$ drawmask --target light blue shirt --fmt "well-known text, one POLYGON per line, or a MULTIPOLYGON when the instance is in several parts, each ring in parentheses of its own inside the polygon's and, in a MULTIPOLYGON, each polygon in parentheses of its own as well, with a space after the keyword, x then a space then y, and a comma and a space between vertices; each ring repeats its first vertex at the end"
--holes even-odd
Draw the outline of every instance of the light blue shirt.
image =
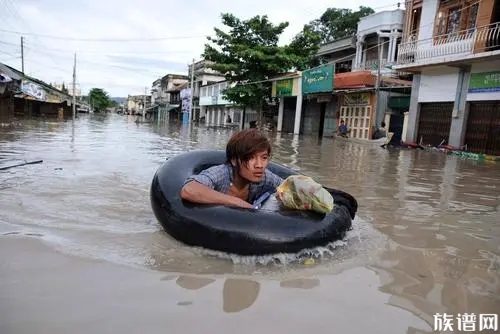
MULTIPOLYGON (((210 167, 196 175, 192 175, 186 179, 185 183, 192 181, 196 181, 222 193, 227 193, 232 182, 232 166, 227 163, 210 167)), ((277 187, 283 182, 283 179, 266 168, 263 178, 260 182, 250 184, 249 189, 248 202, 252 203, 266 192, 275 192, 277 187)))

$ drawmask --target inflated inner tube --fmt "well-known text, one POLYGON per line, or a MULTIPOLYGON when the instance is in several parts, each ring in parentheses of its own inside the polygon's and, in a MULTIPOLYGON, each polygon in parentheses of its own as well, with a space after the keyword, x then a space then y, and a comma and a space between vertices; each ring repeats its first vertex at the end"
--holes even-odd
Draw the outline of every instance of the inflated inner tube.
MULTIPOLYGON (((313 212, 281 209, 277 211, 271 211, 237 208, 215 205, 195 204, 181 199, 180 192, 186 178, 214 165, 223 164, 226 159, 225 150, 194 150, 169 158, 157 171, 152 180, 150 196, 152 208, 156 217, 166 232, 176 239, 188 245, 239 255, 260 255, 282 253, 295 253, 301 250, 324 245, 344 237, 346 231, 350 229, 357 210, 358 204, 354 197, 342 191, 325 187, 332 195, 335 201, 334 209, 326 215, 313 212)), ((267 166, 271 171, 284 178, 299 173, 282 165, 272 162, 267 166)))

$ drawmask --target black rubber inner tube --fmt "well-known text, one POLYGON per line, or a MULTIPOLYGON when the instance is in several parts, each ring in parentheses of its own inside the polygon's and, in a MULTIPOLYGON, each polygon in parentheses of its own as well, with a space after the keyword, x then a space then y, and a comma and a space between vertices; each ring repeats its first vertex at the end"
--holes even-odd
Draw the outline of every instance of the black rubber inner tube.
MULTIPOLYGON (((157 171, 152 180, 150 196, 152 208, 156 217, 166 232, 176 239, 188 245, 239 255, 259 255, 283 253, 295 253, 301 250, 326 245, 331 242, 343 238, 346 231, 350 229, 357 210, 358 204, 354 197, 345 192, 325 187, 332 195, 335 201, 334 209, 329 214, 292 210, 269 211, 226 207, 218 205, 203 205, 190 203, 181 199, 180 192, 186 178, 214 165, 222 164, 226 161, 225 150, 194 150, 169 158, 157 171)), ((293 174, 302 174, 271 161, 268 168, 283 178, 293 174)))

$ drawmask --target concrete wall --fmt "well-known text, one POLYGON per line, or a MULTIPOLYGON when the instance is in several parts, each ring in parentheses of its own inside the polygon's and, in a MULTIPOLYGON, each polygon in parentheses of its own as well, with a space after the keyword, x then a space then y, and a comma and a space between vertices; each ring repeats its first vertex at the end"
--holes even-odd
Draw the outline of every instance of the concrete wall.
POLYGON ((380 91, 379 96, 380 99, 378 104, 378 108, 379 109, 375 110, 373 124, 377 129, 379 125, 380 125, 383 120, 384 122, 385 114, 388 110, 388 104, 389 100, 390 92, 384 91, 380 91))
POLYGON ((446 102, 455 100, 458 76, 458 69, 451 67, 438 67, 440 68, 435 68, 424 71, 422 71, 421 76, 418 98, 418 102, 446 102))

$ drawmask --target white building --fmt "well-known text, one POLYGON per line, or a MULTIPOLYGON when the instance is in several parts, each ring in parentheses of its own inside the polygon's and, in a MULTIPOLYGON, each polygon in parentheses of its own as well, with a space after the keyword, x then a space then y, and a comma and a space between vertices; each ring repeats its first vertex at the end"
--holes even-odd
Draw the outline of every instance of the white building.
POLYGON ((249 122, 257 120, 258 116, 256 111, 247 108, 245 111, 245 116, 243 119, 243 112, 242 108, 227 100, 224 97, 223 91, 230 85, 227 80, 219 82, 200 86, 200 95, 199 99, 200 113, 201 117, 205 117, 205 124, 208 126, 219 126, 236 125, 241 128, 243 121, 245 122, 245 128, 249 128, 249 122))
MULTIPOLYGON (((202 60, 194 63, 194 71, 193 82, 194 86, 193 103, 192 119, 194 120, 205 116, 200 107, 200 90, 201 86, 208 85, 226 80, 224 76, 218 73, 209 67, 209 62, 205 60, 202 60)), ((193 68, 193 64, 188 66, 188 75, 190 81, 191 79, 191 72, 193 68)))
MULTIPOLYGON (((53 88, 54 87, 57 89, 62 91, 64 87, 66 90, 68 95, 72 96, 73 95, 73 91, 72 84, 67 84, 63 83, 61 84, 53 84, 53 88)), ((80 97, 81 95, 81 89, 75 87, 75 95, 76 97, 80 97)))
POLYGON ((400 9, 377 12, 362 18, 358 23, 356 35, 350 36, 321 45, 316 55, 322 64, 335 64, 332 75, 332 89, 328 91, 302 93, 304 86, 296 84, 302 79, 302 74, 298 72, 297 76, 278 78, 281 86, 287 81, 293 80, 293 92, 285 96, 280 94, 280 109, 277 130, 297 134, 316 134, 320 137, 334 135, 340 121, 344 120, 349 128, 353 130, 350 136, 361 139, 371 139, 374 131, 384 121, 391 132, 395 133, 393 138, 397 141, 401 138, 403 123, 402 111, 405 107, 392 108, 395 104, 393 100, 409 94, 411 83, 405 73, 396 71, 392 67, 396 62, 397 49, 402 37, 405 11, 400 9))
POLYGON ((396 52, 402 36, 405 10, 400 9, 383 11, 369 15, 360 19, 357 30, 356 53, 353 66, 354 70, 367 70, 376 71, 380 61, 382 74, 386 75, 394 73, 390 66, 396 63, 396 52))
POLYGON ((438 145, 444 141, 455 147, 466 146, 467 151, 496 155, 500 155, 500 0, 467 1, 463 0, 407 0, 406 5, 407 12, 401 46, 399 46, 396 69, 414 73, 410 107, 404 139, 408 142, 420 142, 431 145, 438 145))

